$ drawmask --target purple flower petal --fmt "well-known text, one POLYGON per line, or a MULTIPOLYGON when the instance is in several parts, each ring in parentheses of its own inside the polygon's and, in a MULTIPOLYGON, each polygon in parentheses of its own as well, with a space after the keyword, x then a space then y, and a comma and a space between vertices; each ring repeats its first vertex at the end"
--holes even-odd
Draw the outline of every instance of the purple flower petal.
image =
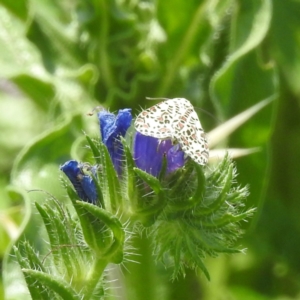
POLYGON ((133 153, 135 162, 137 167, 146 172, 154 176, 158 176, 162 166, 162 156, 158 152, 159 144, 159 140, 155 138, 143 135, 137 132, 135 136, 134 143, 134 148, 133 153))
POLYGON ((178 169, 183 167, 185 163, 185 155, 183 151, 181 151, 179 144, 175 145, 176 146, 171 147, 167 153, 167 173, 170 173, 175 171, 178 169))
POLYGON ((70 160, 63 164, 60 168, 66 175, 69 179, 73 185, 79 197, 84 201, 94 204, 96 204, 98 196, 95 184, 93 180, 90 176, 84 174, 78 162, 74 160, 70 160))
POLYGON ((137 167, 156 177, 158 176, 161 170, 164 155, 166 155, 167 161, 167 173, 170 173, 174 171, 183 166, 185 162, 184 157, 184 153, 180 150, 179 145, 173 145, 171 140, 164 140, 162 141, 156 138, 148 136, 142 135, 141 133, 137 132, 135 136, 134 143, 134 147, 133 154, 135 162, 137 167))
POLYGON ((123 109, 118 112, 117 116, 104 110, 98 113, 98 119, 99 119, 101 135, 103 143, 106 145, 115 168, 118 174, 122 173, 121 172, 121 162, 123 158, 123 146, 120 140, 120 136, 124 137, 127 131, 131 124, 132 118, 131 109, 123 109))

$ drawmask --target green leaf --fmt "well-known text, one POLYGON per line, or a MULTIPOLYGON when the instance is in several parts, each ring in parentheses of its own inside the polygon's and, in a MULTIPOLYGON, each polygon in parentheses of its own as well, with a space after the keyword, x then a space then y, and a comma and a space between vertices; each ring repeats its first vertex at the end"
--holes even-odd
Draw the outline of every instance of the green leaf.
POLYGON ((37 203, 36 204, 38 211, 42 217, 49 237, 51 249, 55 264, 60 273, 62 271, 62 275, 66 276, 71 279, 75 280, 78 275, 77 273, 81 268, 80 262, 84 259, 80 247, 83 247, 79 243, 81 242, 75 234, 77 224, 71 222, 68 212, 63 210, 63 209, 58 202, 54 201, 54 208, 46 204, 42 206, 37 203))
MULTIPOLYGON (((37 299, 39 298, 44 299, 48 299, 47 296, 44 285, 39 286, 35 284, 36 280, 30 276, 25 275, 25 279, 30 293, 32 298, 33 299, 37 299)), ((17 259, 22 269, 24 269, 32 267, 36 262, 36 258, 34 262, 33 261, 23 257, 22 256, 18 249, 15 246, 14 251, 17 259)), ((27 245, 26 250, 28 250, 29 246, 28 247, 27 245)), ((32 252, 34 251, 31 248, 32 252)))
MULTIPOLYGON (((299 95, 300 90, 299 85, 297 80, 300 67, 300 59, 298 50, 299 48, 299 38, 298 40, 300 26, 299 15, 299 5, 298 1, 288 0, 286 1, 273 1, 273 8, 272 25, 270 29, 270 37, 272 41, 270 44, 271 48, 271 58, 275 60, 278 67, 283 76, 279 81, 285 81, 291 91, 297 95, 299 95)), ((297 99, 298 104, 299 106, 299 100, 297 99)))
POLYGON ((155 177, 140 169, 134 167, 133 170, 139 178, 140 178, 155 192, 155 197, 151 198, 149 202, 140 192, 140 198, 137 204, 132 209, 134 213, 131 217, 141 222, 143 226, 147 227, 151 226, 162 212, 164 208, 167 204, 168 199, 164 190, 159 180, 155 177))
POLYGON ((142 170, 138 168, 135 168, 133 169, 136 174, 150 186, 156 194, 160 194, 163 190, 161 185, 158 179, 157 178, 142 170))
POLYGON ((232 164, 230 164, 228 169, 224 183, 223 187, 222 185, 222 189, 219 193, 218 197, 210 204, 206 207, 201 207, 201 211, 200 209, 197 213, 199 215, 208 215, 212 214, 226 201, 227 195, 228 192, 232 184, 233 174, 233 168, 232 164))
MULTIPOLYGON (((204 19, 203 16, 205 12, 205 6, 203 3, 199 3, 196 5, 191 4, 189 5, 184 5, 177 0, 177 6, 184 6, 183 10, 185 13, 181 15, 188 27, 185 27, 185 31, 181 38, 175 41, 180 44, 175 47, 176 51, 172 57, 172 59, 167 66, 166 74, 163 78, 158 88, 156 96, 160 97, 168 93, 175 76, 178 72, 180 66, 186 58, 193 43, 195 43, 196 37, 200 35, 201 26, 204 19), (189 8, 190 12, 187 11, 189 8)), ((176 19, 177 24, 181 24, 174 30, 182 31, 182 23, 178 20, 178 16, 177 14, 176 19)), ((166 15, 170 17, 170 13, 166 15)), ((171 24, 175 26, 176 23, 171 24)), ((164 6, 161 4, 162 8, 164 6)))
POLYGON ((208 271, 201 258, 195 250, 194 246, 187 238, 186 240, 186 244, 188 248, 188 250, 195 261, 196 265, 201 269, 208 280, 210 280, 210 276, 208 271))
MULTIPOLYGON (((62 281, 61 278, 56 278, 52 275, 47 274, 39 271, 28 269, 24 269, 22 270, 26 277, 30 277, 31 282, 37 282, 41 284, 46 287, 46 291, 43 292, 47 295, 47 290, 53 291, 56 294, 64 299, 77 300, 81 299, 81 298, 67 283, 62 281)), ((44 299, 54 299, 50 297, 46 298, 44 299)))
MULTIPOLYGON (((252 68, 246 68, 250 71, 253 71, 253 66, 257 66, 257 61, 254 55, 250 56, 247 54, 260 44, 267 33, 270 26, 271 18, 271 0, 262 1, 254 0, 250 1, 246 0, 241 0, 239 3, 239 8, 235 12, 235 17, 232 26, 231 38, 230 53, 226 61, 218 72, 216 72, 212 79, 210 86, 210 91, 212 99, 218 112, 219 118, 224 119, 224 116, 228 116, 231 102, 236 96, 236 90, 232 84, 229 83, 234 82, 238 83, 239 80, 243 80, 238 73, 246 67, 242 66, 245 60, 248 66, 252 65, 252 68)), ((258 65, 257 70, 264 74, 266 79, 269 83, 268 85, 272 89, 257 89, 258 95, 254 97, 257 99, 262 99, 268 97, 273 94, 274 88, 272 88, 272 68, 270 71, 258 65)), ((244 96, 245 94, 245 90, 241 90, 244 96)), ((254 73, 257 79, 257 72, 254 73)), ((246 81, 249 80, 247 75, 246 81)), ((258 82, 261 82, 261 78, 258 82)))
POLYGON ((100 164, 102 177, 99 180, 102 190, 103 196, 105 200, 105 206, 110 212, 116 213, 120 208, 123 204, 122 199, 122 195, 120 192, 120 182, 117 175, 116 171, 110 157, 108 150, 104 144, 100 142, 99 144, 100 160, 100 164))
POLYGON ((66 186, 68 194, 76 211, 81 224, 82 230, 86 243, 99 255, 103 254, 110 246, 112 242, 112 238, 110 232, 107 231, 107 227, 105 223, 100 220, 92 214, 88 212, 81 206, 79 201, 81 201, 78 196, 76 192, 70 186, 66 186))
POLYGON ((30 74, 18 74, 20 75, 11 77, 11 80, 29 97, 34 100, 37 105, 42 109, 46 111, 49 109, 51 101, 55 98, 55 88, 53 84, 49 82, 41 80, 41 78, 35 77, 30 74))
POLYGON ((244 111, 233 117, 208 133, 208 137, 209 145, 210 148, 216 146, 217 144, 222 142, 222 141, 230 136, 230 134, 240 127, 241 125, 247 121, 263 108, 270 103, 275 100, 275 96, 272 96, 267 99, 263 100, 244 111))
POLYGON ((126 160, 126 163, 124 167, 124 174, 123 174, 126 187, 125 188, 126 193, 126 197, 133 207, 136 205, 138 196, 140 195, 140 192, 138 188, 137 189, 137 184, 136 175, 134 171, 134 166, 135 166, 131 151, 128 145, 127 146, 127 141, 123 138, 121 139, 123 147, 126 160))
POLYGON ((1 0, 1 5, 5 6, 10 12, 14 14, 23 21, 25 22, 28 16, 28 2, 26 1, 15 1, 5 0, 1 0))
POLYGON ((96 162, 96 164, 101 165, 101 154, 99 150, 99 149, 89 136, 86 135, 86 139, 91 150, 93 154, 94 158, 96 162))
POLYGON ((256 210, 257 209, 249 209, 249 210, 245 212, 238 215, 227 214, 223 215, 220 219, 217 219, 212 222, 209 223, 201 222, 201 226, 205 227, 206 228, 211 228, 213 227, 220 228, 227 225, 227 224, 241 221, 246 219, 247 218, 251 217, 256 210))
MULTIPOLYGON (((97 172, 97 177, 98 175, 99 179, 93 176, 95 175, 91 174, 97 189, 98 201, 101 207, 104 208, 105 208, 105 201, 104 201, 102 188, 106 187, 105 186, 103 183, 104 178, 103 173, 100 169, 100 172, 97 172)), ((99 169, 103 168, 102 167, 101 153, 100 153, 99 149, 93 141, 86 135, 86 139, 91 150, 96 163, 99 169)))
MULTIPOLYGON (((105 224, 112 232, 112 241, 110 245, 105 249, 97 247, 95 244, 89 244, 90 247, 94 249, 97 254, 101 259, 101 260, 105 260, 110 261, 117 264, 123 262, 123 249, 125 238, 125 233, 123 227, 118 218, 107 211, 100 208, 94 205, 85 202, 77 201, 77 205, 83 209, 83 211, 87 212, 96 217, 97 221, 105 224)), ((104 238, 99 236, 100 232, 98 232, 98 239, 104 238)), ((85 236, 88 234, 84 232, 85 236)), ((95 228, 92 229, 95 231, 95 228)))
MULTIPOLYGON (((184 201, 170 203, 170 206, 173 213, 175 209, 176 210, 185 211, 185 210, 190 209, 198 205, 200 205, 203 199, 203 195, 205 191, 205 183, 206 181, 203 170, 203 166, 200 165, 192 161, 190 163, 193 168, 194 170, 195 168, 195 175, 194 175, 197 179, 196 187, 193 195, 184 201)), ((178 179, 176 175, 176 173, 173 177, 174 180, 176 180, 176 185, 174 188, 175 191, 178 190, 178 193, 187 186, 185 184, 188 177, 188 175, 190 175, 188 170, 184 170, 180 177, 178 179)), ((172 191, 172 194, 174 194, 174 191, 172 191)))

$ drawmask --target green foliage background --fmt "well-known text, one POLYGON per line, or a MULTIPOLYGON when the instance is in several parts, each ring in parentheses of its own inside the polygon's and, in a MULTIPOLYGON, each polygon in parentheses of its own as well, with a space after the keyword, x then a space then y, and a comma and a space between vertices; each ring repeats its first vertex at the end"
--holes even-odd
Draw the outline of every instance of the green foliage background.
MULTIPOLYGON (((202 299, 300 299, 300 195, 299 173, 300 169, 300 84, 300 2, 296 0, 192 0, 188 1, 140 0, 0 0, 0 210, 0 251, 3 278, 11 276, 7 253, 21 232, 33 240, 40 223, 33 220, 26 226, 31 215, 32 201, 43 201, 45 195, 37 192, 28 194, 26 190, 39 189, 47 191, 61 199, 65 199, 59 179, 58 166, 71 157, 82 161, 86 159, 82 130, 98 136, 96 120, 85 115, 99 104, 113 111, 125 107, 132 107, 135 112, 154 103, 145 102, 145 97, 186 97, 196 107, 200 107, 213 114, 215 119, 199 111, 202 124, 207 132, 219 124, 265 98, 276 95, 275 101, 232 135, 222 147, 260 147, 259 153, 236 160, 241 185, 249 184, 251 193, 247 203, 248 207, 258 206, 258 213, 244 229, 248 231, 241 244, 248 246, 247 255, 223 256, 208 261, 212 279, 210 284, 200 275, 197 282, 202 299)), ((176 289, 178 300, 187 291, 176 289)))

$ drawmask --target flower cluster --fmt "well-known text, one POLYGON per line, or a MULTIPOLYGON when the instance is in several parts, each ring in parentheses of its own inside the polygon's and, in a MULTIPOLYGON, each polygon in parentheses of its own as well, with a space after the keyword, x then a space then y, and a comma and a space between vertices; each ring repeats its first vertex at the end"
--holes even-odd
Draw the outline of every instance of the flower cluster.
POLYGON ((96 216, 101 220, 96 231, 94 224, 84 215, 80 214, 83 229, 83 233, 88 245, 101 256, 103 252, 103 241, 107 241, 104 246, 114 254, 107 254, 110 262, 121 262, 123 255, 122 247, 124 240, 124 232, 122 226, 115 227, 116 219, 130 227, 134 231, 136 221, 147 229, 154 242, 153 250, 156 255, 156 259, 173 267, 173 278, 184 272, 185 268, 200 268, 209 280, 209 274, 202 259, 207 255, 214 256, 221 252, 233 253, 242 251, 232 247, 233 243, 241 234, 238 223, 252 215, 254 209, 244 210, 243 200, 248 194, 247 188, 234 187, 236 173, 234 165, 227 155, 216 168, 206 169, 205 174, 203 167, 187 157, 178 144, 173 144, 171 140, 160 140, 134 131, 132 138, 128 133, 132 120, 131 109, 122 109, 115 115, 104 110, 98 113, 101 137, 100 142, 94 141, 86 137, 94 156, 96 163, 93 167, 71 160, 61 166, 61 170, 66 174, 73 186, 77 195, 83 204, 79 204, 69 191, 76 209, 80 212, 84 208, 92 219, 96 216), (112 230, 113 240, 103 228, 102 222, 112 230), (102 231, 102 239, 97 238, 102 231), (118 251, 115 245, 116 240, 118 245, 118 251), (166 254, 169 259, 165 260, 166 254))
MULTIPOLYGON (((166 159, 167 165, 166 175, 171 173, 184 166, 186 159, 178 144, 174 146, 171 140, 161 140, 135 132, 133 140, 133 156, 136 167, 156 177, 160 174, 164 159, 166 159)), ((118 175, 121 176, 122 172, 124 156, 124 148, 120 138, 125 136, 131 124, 132 120, 131 109, 122 109, 115 115, 105 110, 99 111, 98 116, 102 143, 106 146, 115 169, 118 175)), ((73 185, 80 199, 95 204, 97 199, 97 191, 92 177, 83 171, 84 164, 71 160, 63 164, 60 169, 65 173, 73 185)), ((96 176, 95 171, 92 175, 96 176)))

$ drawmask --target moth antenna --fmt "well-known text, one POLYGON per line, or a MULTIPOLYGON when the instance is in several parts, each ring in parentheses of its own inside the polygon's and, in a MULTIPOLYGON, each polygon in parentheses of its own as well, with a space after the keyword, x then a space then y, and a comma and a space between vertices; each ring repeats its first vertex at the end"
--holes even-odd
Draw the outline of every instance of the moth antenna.
POLYGON ((207 115, 211 117, 215 120, 219 122, 220 123, 221 123, 221 119, 220 121, 216 116, 204 109, 199 107, 194 107, 198 109, 196 110, 201 110, 203 112, 207 115))
POLYGON ((92 111, 87 113, 88 116, 93 116, 95 112, 95 111, 99 111, 105 108, 102 106, 97 106, 93 108, 92 111))
POLYGON ((150 97, 146 97, 146 100, 168 100, 171 98, 165 98, 161 97, 155 98, 150 97))

